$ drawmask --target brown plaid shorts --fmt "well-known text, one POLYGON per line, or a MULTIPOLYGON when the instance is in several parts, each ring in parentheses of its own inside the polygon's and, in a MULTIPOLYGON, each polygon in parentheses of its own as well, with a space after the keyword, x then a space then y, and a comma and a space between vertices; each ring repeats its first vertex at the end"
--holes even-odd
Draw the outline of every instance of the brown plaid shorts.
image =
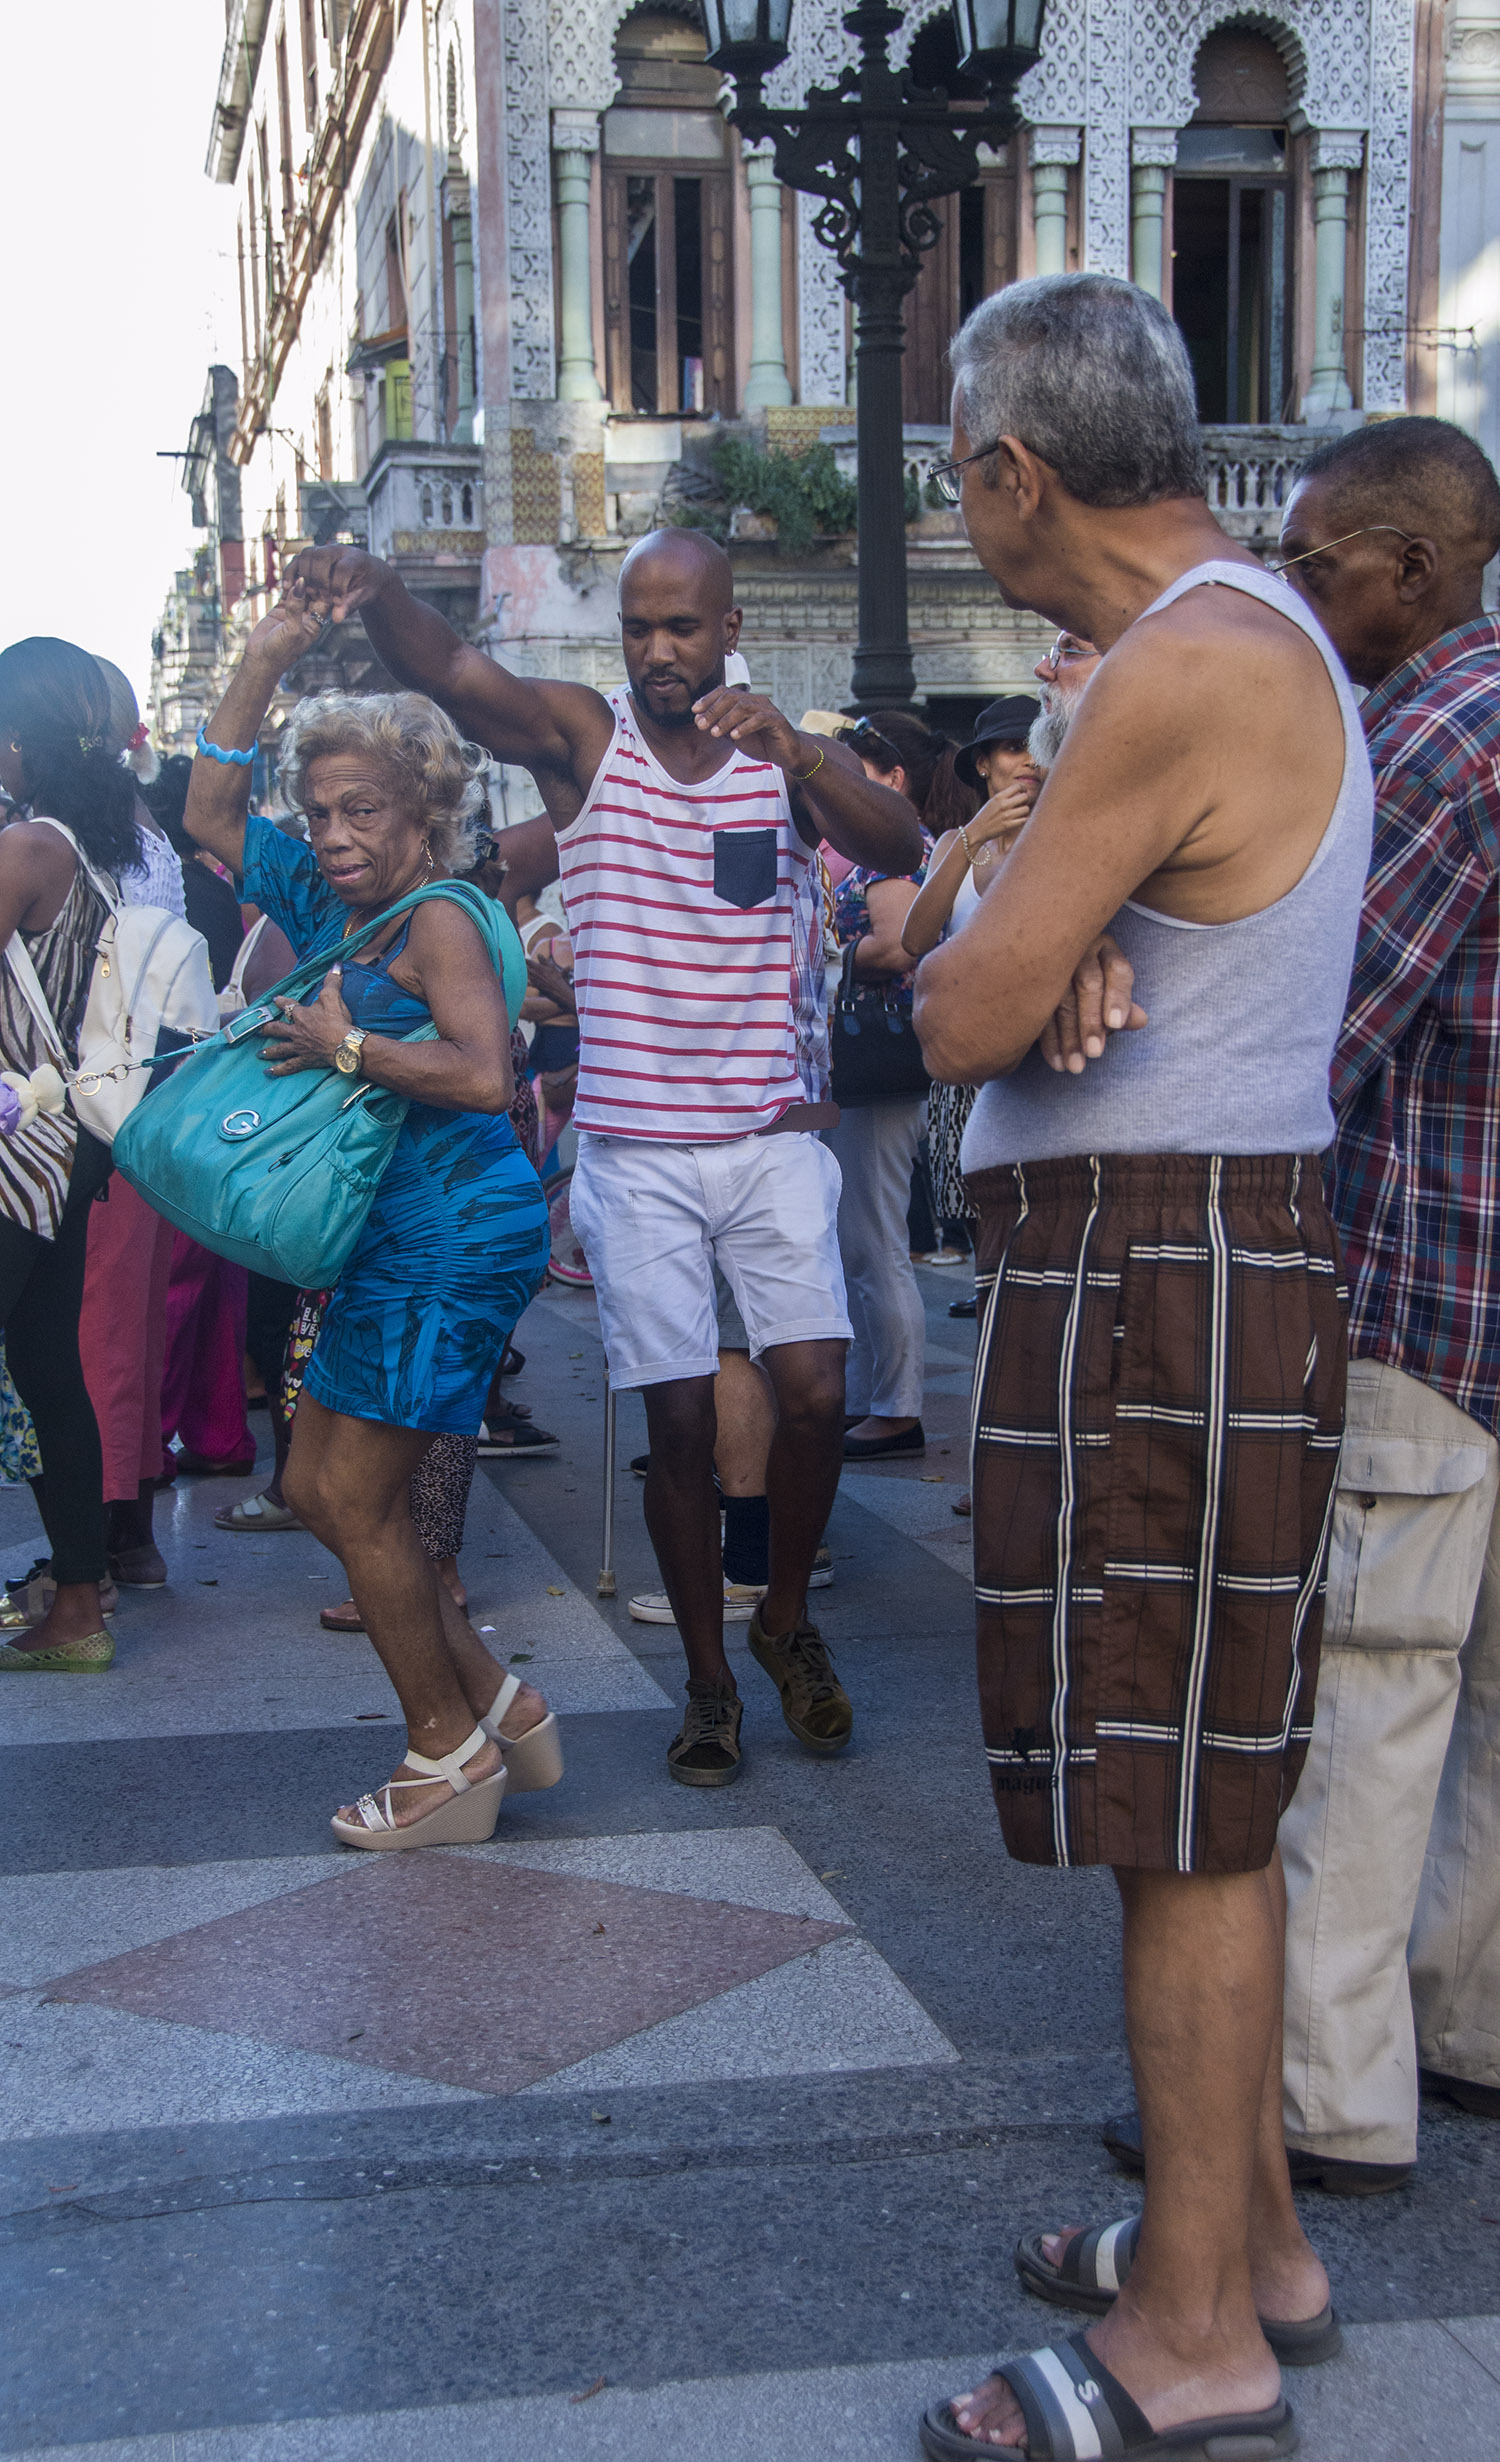
POLYGON ((1023 1862, 1220 1873, 1263 1869, 1300 1772, 1313 1719, 1329 1520, 1343 1417, 1347 1303, 1317 1157, 1101 1156, 974 1173, 981 1315, 974 1395, 972 1482, 980 1696, 991 1779, 1009 1852, 1023 1862))

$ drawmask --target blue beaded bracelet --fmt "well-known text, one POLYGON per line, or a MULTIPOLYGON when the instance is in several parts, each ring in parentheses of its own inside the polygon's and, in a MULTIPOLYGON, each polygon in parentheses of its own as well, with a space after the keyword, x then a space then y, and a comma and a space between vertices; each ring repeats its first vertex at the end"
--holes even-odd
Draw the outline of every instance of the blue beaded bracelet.
POLYGON ((197 751, 222 765, 247 767, 252 766, 255 758, 254 747, 247 750, 221 747, 208 741, 201 723, 196 738, 197 751))

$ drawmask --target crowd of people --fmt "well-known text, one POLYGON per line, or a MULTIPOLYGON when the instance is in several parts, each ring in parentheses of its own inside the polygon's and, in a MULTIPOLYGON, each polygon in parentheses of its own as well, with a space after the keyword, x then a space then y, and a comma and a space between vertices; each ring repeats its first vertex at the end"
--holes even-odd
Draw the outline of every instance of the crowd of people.
POLYGON ((351 1848, 395 1850, 489 1837, 506 1794, 562 1778, 558 1720, 469 1622, 457 1558, 477 1458, 556 1448, 501 1385, 554 1236, 538 1166, 571 1122, 570 1222, 591 1276, 612 1385, 645 1399, 644 1513, 663 1584, 629 1606, 682 1638, 687 1707, 665 1755, 675 1782, 717 1788, 741 1775, 743 1709, 723 1635, 737 1621, 807 1752, 844 1752, 855 1710, 810 1611, 842 1465, 922 1452, 923 1320, 912 1229, 976 1255, 972 1513, 981 1731, 1006 1847, 1022 1862, 1110 1866, 1122 1901, 1126 2031, 1139 2105, 1104 2140, 1147 2184, 1138 2217, 1026 2232, 1015 2263, 1029 2289, 1095 2320, 925 2414, 927 2454, 1281 2456, 1297 2441, 1280 2374, 1340 2348, 1331 2284, 1292 2202, 1293 2182, 1370 2195, 1404 2183, 1416 2162, 1419 2085, 1500 2118, 1500 1798, 1495 1790, 1500 1373, 1495 1117, 1500 1089, 1500 630, 1483 579, 1500 546, 1500 481, 1473 440, 1437 419, 1395 418, 1331 439, 1300 468, 1270 560, 1228 541, 1209 513, 1185 346, 1157 301, 1105 276, 1017 284, 981 304, 954 343, 953 459, 936 474, 1001 595, 1059 628, 1029 694, 995 701, 956 745, 904 709, 790 719, 745 679, 730 557, 687 527, 638 540, 620 566, 621 689, 519 678, 466 642, 373 556, 337 545, 297 555, 196 746, 157 770, 123 676, 70 644, 34 639, 0 653, 0 1282, 7 1466, 31 1476, 49 1553, 10 1586, 0 1671, 102 1671, 117 1588, 166 1580, 150 1512, 162 1478, 249 1472, 248 1358, 272 1408, 273 1475, 217 1515, 228 1531, 310 1529, 345 1567, 351 1597, 323 1621, 370 1637, 401 1702, 409 1748, 388 1782, 333 1815, 351 1848), (255 1067, 389 1104, 393 1138, 350 1252, 320 1290, 252 1270, 173 1228, 74 1109, 98 945, 110 912, 132 900, 187 919, 207 944, 221 1017, 255 1033, 255 1067), (252 774, 282 680, 322 632, 357 615, 396 691, 301 700, 275 737, 277 814, 252 810, 252 774), (495 843, 484 796, 491 761, 530 771, 543 809, 495 843))

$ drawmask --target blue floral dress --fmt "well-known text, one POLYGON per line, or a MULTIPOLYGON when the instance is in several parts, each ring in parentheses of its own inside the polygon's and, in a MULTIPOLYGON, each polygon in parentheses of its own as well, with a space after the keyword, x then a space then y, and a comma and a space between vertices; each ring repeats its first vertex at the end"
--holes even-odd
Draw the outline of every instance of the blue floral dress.
MULTIPOLYGON (((549 1253, 549 1218, 539 1182, 508 1118, 411 1103, 361 1237, 328 1306, 305 1376, 305 1387, 323 1407, 353 1417, 412 1429, 477 1434, 494 1370, 517 1319, 542 1280, 549 1253)), ((301 958, 322 950, 335 957, 349 913, 319 873, 312 849, 254 815, 247 824, 243 896, 270 914, 301 958)), ((373 1033, 399 1037, 431 1021, 426 1005, 390 977, 389 965, 405 944, 406 931, 374 962, 343 961, 342 995, 355 1023, 373 1033)))

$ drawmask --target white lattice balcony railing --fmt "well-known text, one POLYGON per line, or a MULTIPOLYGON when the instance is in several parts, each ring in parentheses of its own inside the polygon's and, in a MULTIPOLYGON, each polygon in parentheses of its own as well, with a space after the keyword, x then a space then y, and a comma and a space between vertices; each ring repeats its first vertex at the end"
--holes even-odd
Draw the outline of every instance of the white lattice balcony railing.
POLYGON ((482 449, 479 445, 435 444, 395 441, 384 446, 365 477, 371 553, 385 557, 468 561, 481 555, 484 545, 482 449))
POLYGON ((1228 535, 1258 547, 1269 546, 1278 536, 1284 508, 1308 456, 1329 439, 1327 430, 1285 426, 1220 426, 1201 430, 1209 472, 1208 505, 1228 535))

